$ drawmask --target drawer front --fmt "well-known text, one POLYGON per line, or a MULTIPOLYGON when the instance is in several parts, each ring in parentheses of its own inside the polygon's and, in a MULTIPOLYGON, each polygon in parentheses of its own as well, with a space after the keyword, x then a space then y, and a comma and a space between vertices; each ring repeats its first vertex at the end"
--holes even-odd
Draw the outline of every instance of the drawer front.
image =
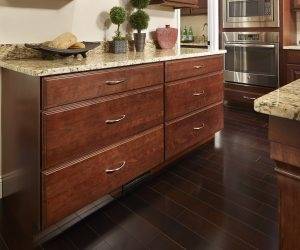
POLYGON ((224 96, 225 101, 230 101, 247 104, 253 105, 254 104, 254 100, 265 94, 248 92, 231 90, 227 89, 225 89, 224 94, 225 98, 224 96))
POLYGON ((83 104, 76 104, 67 106, 62 109, 55 109, 44 112, 42 116, 43 136, 43 168, 49 168, 54 166, 81 156, 94 150, 97 150, 148 129, 163 123, 163 85, 152 87, 137 91, 133 91, 125 94, 112 96, 108 98, 101 98, 92 102, 86 102, 83 104))
POLYGON ((42 223, 45 228, 57 222, 80 209, 132 180, 136 177, 153 168, 163 162, 164 157, 163 126, 160 126, 133 137, 119 144, 95 153, 77 162, 61 168, 56 171, 44 171, 42 174, 42 206, 43 216, 42 223))
POLYGON ((222 101, 223 97, 223 88, 224 84, 223 73, 218 73, 216 74, 207 76, 188 79, 179 81, 172 83, 167 84, 166 89, 166 115, 167 121, 191 112, 203 107, 222 101))
POLYGON ((94 98, 116 93, 119 93, 127 91, 164 83, 164 67, 162 62, 153 64, 137 66, 106 70, 82 73, 65 75, 63 76, 47 77, 43 78, 42 90, 43 92, 43 108, 49 108, 61 105, 94 98))
POLYGON ((223 103, 218 105, 210 108, 199 112, 196 112, 190 115, 173 122, 166 124, 165 134, 166 144, 166 158, 168 159, 173 157, 181 153, 187 149, 207 139, 212 136, 223 128, 223 103))
POLYGON ((166 62, 165 66, 166 76, 165 74, 166 80, 166 82, 174 81, 191 77, 199 76, 205 74, 211 73, 219 71, 223 71, 224 66, 223 61, 223 55, 221 56, 215 56, 195 58, 189 59, 179 60, 168 62, 166 62))

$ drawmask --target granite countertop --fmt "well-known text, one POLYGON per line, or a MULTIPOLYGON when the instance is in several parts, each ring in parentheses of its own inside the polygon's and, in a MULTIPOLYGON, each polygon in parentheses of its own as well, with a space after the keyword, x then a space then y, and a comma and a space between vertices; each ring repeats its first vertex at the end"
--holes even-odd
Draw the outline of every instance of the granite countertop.
POLYGON ((288 119, 300 121, 300 80, 297 80, 276 90, 255 100, 254 104, 254 108, 257 112, 288 119))
POLYGON ((294 45, 290 46, 284 46, 283 49, 288 50, 300 50, 300 45, 294 45))
POLYGON ((124 66, 172 60, 220 54, 226 53, 226 51, 222 50, 212 52, 207 49, 193 48, 182 48, 179 50, 157 50, 139 53, 135 52, 129 52, 125 54, 97 53, 92 53, 86 58, 76 59, 78 58, 70 58, 51 60, 45 60, 37 58, 33 59, 0 60, 0 67, 8 69, 33 76, 44 76, 62 74, 66 73, 79 72, 124 66))

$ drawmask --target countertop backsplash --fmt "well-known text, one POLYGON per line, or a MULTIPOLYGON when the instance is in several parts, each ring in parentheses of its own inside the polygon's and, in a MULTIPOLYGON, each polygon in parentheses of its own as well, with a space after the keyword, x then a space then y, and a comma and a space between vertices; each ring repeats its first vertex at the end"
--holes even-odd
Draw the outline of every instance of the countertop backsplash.
MULTIPOLYGON (((0 60, 13 60, 22 59, 41 58, 42 54, 38 51, 28 48, 23 44, 0 44, 0 60)), ((88 55, 92 53, 96 53, 98 54, 111 52, 109 50, 109 42, 103 41, 102 41, 98 47, 88 52, 88 55)), ((149 51, 157 49, 156 48, 156 43, 152 40, 150 39, 146 41, 145 50, 145 51, 149 51)), ((128 48, 129 52, 134 50, 134 46, 132 41, 128 41, 128 48)))

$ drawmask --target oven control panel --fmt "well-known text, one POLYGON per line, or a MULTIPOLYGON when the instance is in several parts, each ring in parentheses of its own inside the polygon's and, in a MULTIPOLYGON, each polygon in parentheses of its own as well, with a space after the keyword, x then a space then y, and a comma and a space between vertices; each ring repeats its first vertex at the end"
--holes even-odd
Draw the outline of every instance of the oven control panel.
POLYGON ((259 41, 260 39, 260 34, 245 34, 242 33, 238 34, 238 40, 241 41, 259 41))

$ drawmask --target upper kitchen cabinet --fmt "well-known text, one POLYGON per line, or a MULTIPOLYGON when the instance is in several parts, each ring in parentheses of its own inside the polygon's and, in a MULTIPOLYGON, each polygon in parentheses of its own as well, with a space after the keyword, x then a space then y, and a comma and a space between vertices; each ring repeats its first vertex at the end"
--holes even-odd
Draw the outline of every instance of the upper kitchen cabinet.
POLYGON ((199 0, 151 0, 150 4, 160 4, 165 6, 169 6, 177 8, 185 8, 183 7, 192 8, 198 8, 199 6, 198 4, 199 0))
POLYGON ((207 0, 198 0, 198 7, 196 8, 183 8, 181 11, 181 15, 184 16, 196 15, 207 14, 208 7, 207 4, 207 0))
POLYGON ((294 0, 293 7, 294 10, 300 11, 300 0, 294 0))

